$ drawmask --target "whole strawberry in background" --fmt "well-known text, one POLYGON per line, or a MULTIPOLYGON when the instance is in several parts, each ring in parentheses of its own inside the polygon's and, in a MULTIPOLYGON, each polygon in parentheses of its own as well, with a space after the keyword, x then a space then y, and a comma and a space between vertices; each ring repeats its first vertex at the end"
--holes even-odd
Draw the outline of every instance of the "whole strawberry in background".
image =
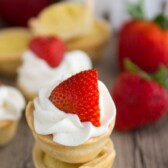
POLYGON ((151 76, 142 71, 136 66, 129 61, 127 61, 127 67, 134 72, 128 71, 124 72, 119 75, 114 84, 114 87, 112 92, 112 96, 116 105, 117 111, 116 123, 115 128, 118 130, 124 131, 138 128, 145 125, 149 124, 158 120, 168 112, 168 93, 166 89, 168 86, 168 81, 166 78, 168 74, 168 70, 163 67, 155 74, 151 76))
POLYGON ((133 20, 125 24, 121 30, 119 37, 119 48, 118 46, 119 65, 122 71, 124 68, 124 58, 128 58, 132 61, 142 69, 148 72, 152 73, 157 71, 160 66, 160 65, 164 65, 168 66, 168 20, 165 16, 161 15, 157 16, 153 21, 149 21, 145 19, 145 17, 143 13, 143 9, 142 4, 141 4, 136 7, 131 6, 129 9, 130 10, 130 14, 133 16, 133 20))
POLYGON ((0 0, 0 15, 2 19, 10 24, 14 25, 18 25, 25 26, 27 25, 27 21, 32 17, 36 16, 43 8, 47 6, 53 2, 55 1, 53 0, 0 0))

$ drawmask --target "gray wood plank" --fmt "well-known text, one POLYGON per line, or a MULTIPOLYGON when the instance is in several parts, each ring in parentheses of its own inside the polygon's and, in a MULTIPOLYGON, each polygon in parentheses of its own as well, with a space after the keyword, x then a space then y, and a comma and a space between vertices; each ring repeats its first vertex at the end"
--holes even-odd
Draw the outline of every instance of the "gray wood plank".
MULTIPOLYGON (((168 142, 168 136, 166 132, 167 132, 168 126, 168 118, 167 116, 155 124, 145 127, 136 132, 135 131, 135 136, 136 148, 139 152, 139 156, 138 156, 141 160, 143 167, 158 168, 156 167, 163 168, 167 168, 168 166, 168 152, 167 148, 168 142)), ((137 160, 138 158, 136 157, 135 159, 137 160)))

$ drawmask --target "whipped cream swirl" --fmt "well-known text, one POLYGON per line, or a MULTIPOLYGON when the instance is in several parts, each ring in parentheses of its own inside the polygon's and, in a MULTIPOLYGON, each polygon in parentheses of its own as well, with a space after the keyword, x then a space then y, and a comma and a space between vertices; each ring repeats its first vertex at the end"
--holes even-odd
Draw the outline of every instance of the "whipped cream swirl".
POLYGON ((100 107, 101 121, 101 125, 100 127, 96 127, 90 122, 81 122, 78 116, 74 114, 69 114, 62 111, 55 107, 49 99, 49 97, 52 91, 60 82, 58 82, 53 86, 55 87, 50 87, 42 90, 39 92, 39 96, 34 100, 34 105, 35 109, 33 115, 34 113, 34 125, 36 132, 42 135, 47 135, 52 134, 53 136, 53 141, 60 144, 67 146, 76 146, 80 145, 84 143, 91 138, 94 137, 102 135, 107 132, 109 124, 115 120, 116 113, 116 109, 113 101, 106 87, 103 83, 99 81, 98 84, 100 95, 100 107))
POLYGON ((7 120, 13 120, 11 121, 19 120, 21 116, 23 110, 25 106, 25 101, 21 93, 16 89, 12 87, 8 86, 6 86, 2 85, 1 87, 0 85, 0 121, 7 120))
POLYGON ((81 51, 77 51, 67 52, 64 57, 61 63, 55 68, 50 67, 46 62, 46 61, 42 59, 37 57, 33 52, 29 51, 28 51, 23 54, 23 62, 22 66, 18 69, 18 83, 20 86, 31 94, 36 94, 42 88, 54 83, 55 80, 57 80, 63 76, 68 77, 83 70, 87 70, 92 68, 92 64, 90 59, 87 54, 81 51))

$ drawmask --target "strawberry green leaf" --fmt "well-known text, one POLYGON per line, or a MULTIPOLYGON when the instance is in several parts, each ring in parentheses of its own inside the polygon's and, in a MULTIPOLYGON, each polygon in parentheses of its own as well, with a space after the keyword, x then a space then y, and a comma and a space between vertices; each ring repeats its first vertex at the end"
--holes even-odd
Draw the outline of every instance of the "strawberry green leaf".
POLYGON ((168 29, 168 18, 162 14, 158 15, 154 20, 154 22, 160 26, 160 27, 164 29, 168 29))
POLYGON ((152 79, 153 79, 159 83, 159 84, 168 89, 168 68, 164 66, 160 66, 159 70, 154 74, 152 75, 152 79))
POLYGON ((149 75, 144 71, 141 69, 130 60, 129 59, 125 59, 124 64, 125 62, 125 68, 129 71, 134 73, 138 73, 144 78, 148 80, 152 80, 151 79, 150 75, 149 75))
POLYGON ((125 59, 124 64, 125 62, 125 67, 128 71, 139 74, 140 75, 145 79, 148 80, 152 80, 156 82, 165 88, 168 89, 168 69, 167 67, 162 65, 157 72, 153 74, 149 74, 144 71, 141 69, 135 64, 130 60, 129 59, 125 59))
POLYGON ((128 5, 128 11, 130 15, 133 19, 138 19, 142 20, 146 18, 145 16, 144 7, 144 0, 138 0, 140 1, 136 4, 130 3, 128 3, 127 7, 128 5))

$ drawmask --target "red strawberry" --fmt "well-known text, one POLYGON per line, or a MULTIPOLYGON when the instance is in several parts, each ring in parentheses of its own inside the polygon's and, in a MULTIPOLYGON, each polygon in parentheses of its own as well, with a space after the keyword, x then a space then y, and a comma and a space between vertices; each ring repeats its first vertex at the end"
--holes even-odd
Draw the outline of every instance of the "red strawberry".
POLYGON ((134 16, 133 20, 125 24, 121 30, 119 40, 119 50, 118 48, 119 62, 120 67, 123 71, 124 67, 124 58, 128 58, 136 64, 142 69, 146 71, 151 73, 156 72, 159 68, 161 64, 168 66, 168 19, 162 15, 160 15, 153 20, 155 21, 149 21, 145 19, 143 13, 143 9, 141 9, 141 6, 137 6, 134 11, 131 8, 130 14, 134 16), (136 12, 140 10, 139 14, 136 12))
POLYGON ((130 72, 122 72, 116 80, 114 86, 112 94, 112 96, 116 105, 117 109, 116 126, 115 124, 116 129, 121 130, 125 130, 134 129, 139 127, 153 122, 158 120, 159 119, 164 115, 165 115, 168 109, 168 94, 164 87, 163 87, 153 80, 143 78, 141 74, 137 74, 130 72))
POLYGON ((124 69, 123 63, 125 58, 128 58, 144 70, 148 72, 153 72, 157 71, 160 65, 163 64, 167 66, 168 66, 168 31, 164 30, 154 23, 146 21, 135 20, 130 22, 125 25, 121 31, 119 41, 119 61, 121 69, 124 69))
POLYGON ((56 37, 52 36, 47 36, 49 37, 37 37, 33 39, 32 40, 30 43, 30 49, 40 58, 44 60, 53 68, 58 66, 62 60, 66 49, 64 42, 60 39, 56 37))
POLYGON ((27 25, 27 21, 32 17, 35 17, 43 8, 47 6, 53 2, 53 0, 17 0, 0 0, 0 16, 6 21, 14 25, 20 25, 25 26, 27 25))
POLYGON ((58 108, 63 111, 67 113, 77 114, 81 121, 82 122, 90 122, 96 127, 100 126, 100 115, 99 100, 98 79, 98 75, 96 70, 87 70, 79 73, 71 77, 64 81, 55 88, 52 92, 49 98, 52 103, 58 108))

